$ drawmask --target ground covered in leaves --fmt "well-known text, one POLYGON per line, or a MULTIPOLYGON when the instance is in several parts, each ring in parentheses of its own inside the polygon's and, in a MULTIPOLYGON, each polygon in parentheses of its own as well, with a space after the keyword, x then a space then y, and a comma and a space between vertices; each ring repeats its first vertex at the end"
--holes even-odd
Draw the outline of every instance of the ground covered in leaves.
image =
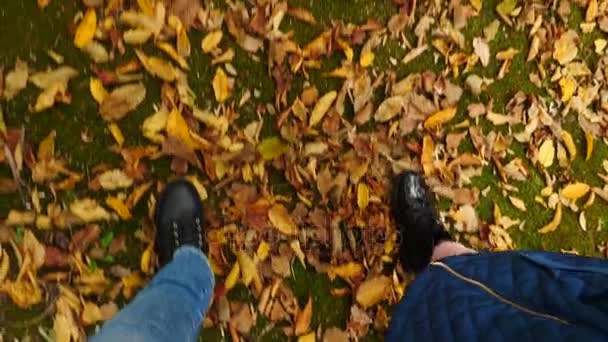
POLYGON ((400 300, 412 278, 399 267, 397 252, 399 238, 387 205, 391 177, 406 169, 422 172, 438 198, 442 218, 456 239, 481 250, 538 249, 604 257, 606 252, 605 214, 608 200, 608 149, 605 142, 608 113, 607 59, 608 1, 434 0, 291 0, 225 1, 171 0, 85 0, 81 2, 23 0, 1 5, 0 17, 0 339, 82 341, 138 292, 156 272, 152 218, 157 193, 174 177, 187 177, 196 185, 205 203, 210 257, 217 281, 212 308, 202 324, 203 340, 290 340, 315 341, 380 340, 389 322, 393 305, 400 300))

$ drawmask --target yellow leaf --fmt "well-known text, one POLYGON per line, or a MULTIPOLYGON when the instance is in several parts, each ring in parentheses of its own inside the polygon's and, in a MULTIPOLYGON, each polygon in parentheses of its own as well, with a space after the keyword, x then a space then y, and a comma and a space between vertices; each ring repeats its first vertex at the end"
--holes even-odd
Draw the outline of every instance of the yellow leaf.
POLYGON ((154 16, 155 11, 154 10, 155 6, 153 1, 149 0, 137 0, 137 3, 139 7, 143 13, 149 16, 154 16))
POLYGON ((574 80, 568 77, 563 77, 565 78, 560 79, 559 84, 561 88, 562 98, 561 97, 562 102, 566 103, 570 100, 573 95, 575 91, 575 85, 576 85, 574 80))
POLYGON ((369 203, 369 190, 368 186, 364 183, 359 183, 357 189, 357 203, 360 210, 360 211, 364 211, 367 207, 369 203))
POLYGON ((482 8, 482 0, 470 0, 470 2, 472 6, 476 11, 480 11, 482 8))
POLYGON ((208 53, 214 50, 220 43, 222 39, 223 35, 223 34, 222 30, 216 30, 218 31, 213 31, 207 34, 203 39, 201 43, 201 45, 203 52, 208 53))
POLYGON ((549 167, 553 164, 555 155, 555 147, 552 139, 548 138, 541 145, 538 151, 538 160, 541 165, 545 167, 549 167))
POLYGON ((169 113, 166 107, 162 106, 157 112, 150 116, 145 119, 142 125, 143 135, 147 138, 156 143, 161 144, 164 140, 164 135, 160 132, 166 128, 169 113))
POLYGON ((183 26, 181 26, 179 30, 177 32, 177 50, 180 56, 183 57, 189 57, 191 53, 191 45, 188 37, 187 32, 183 26))
POLYGON ((314 331, 305 335, 299 336, 297 342, 315 342, 316 340, 316 336, 314 331))
POLYGON ((85 326, 91 325, 101 320, 102 320, 102 316, 100 308, 99 308, 95 303, 86 301, 84 305, 82 314, 81 315, 82 322, 83 322, 85 326))
POLYGON ((257 257, 259 261, 263 261, 266 260, 269 255, 270 251, 270 245, 264 240, 262 240, 259 245, 256 252, 257 257))
POLYGON ((590 160, 593 150, 593 140, 594 140, 592 135, 586 132, 585 135, 587 149, 586 152, 586 161, 590 160))
POLYGON ((227 100, 230 96, 230 86, 229 81, 227 76, 221 67, 217 69, 215 75, 213 79, 212 84, 216 101, 221 103, 227 100))
POLYGON ((168 135, 177 138, 183 142, 188 146, 194 149, 198 148, 198 144, 194 141, 190 135, 190 131, 188 126, 185 120, 181 114, 178 109, 173 109, 169 115, 167 120, 166 129, 168 135))
POLYGON ((562 207, 560 202, 558 202, 554 217, 550 223, 538 230, 539 234, 544 234, 552 232, 556 230, 559 226, 561 222, 562 216, 562 207))
POLYGON ((196 176, 197 175, 190 175, 185 177, 194 185, 195 189, 196 188, 198 193, 201 200, 204 201, 208 198, 208 194, 204 186, 196 176))
POLYGON ((455 116, 457 111, 457 107, 453 107, 444 109, 435 113, 425 120, 424 125, 424 129, 430 130, 435 128, 452 120, 455 116))
POLYGON ((360 63, 361 67, 366 68, 370 66, 373 62, 375 58, 375 54, 372 51, 363 52, 360 58, 360 63))
POLYGON ((278 137, 274 136, 275 137, 270 137, 263 140, 259 145, 257 150, 260 154, 264 160, 272 160, 280 156, 288 150, 289 146, 278 137))
POLYGON ((598 1, 596 0, 589 0, 586 13, 585 16, 585 21, 588 22, 593 22, 597 16, 598 14, 598 1))
POLYGON ((72 214, 73 214, 85 222, 91 222, 110 219, 110 214, 94 200, 90 198, 84 198, 75 201, 70 204, 70 210, 72 214))
POLYGON ((123 201, 118 198, 112 196, 108 196, 105 201, 106 205, 114 210, 119 216, 122 220, 129 220, 133 217, 130 211, 123 201))
POLYGON ((392 282, 390 278, 386 276, 382 275, 366 279, 358 288, 355 296, 356 300, 364 309, 377 304, 386 298, 390 290, 392 282))
POLYGON ((240 274, 240 267, 238 262, 235 262, 225 281, 225 287, 227 291, 231 289, 235 286, 240 274))
POLYGON ((272 206, 268 212, 268 217, 273 226, 280 232, 286 235, 296 235, 298 232, 298 228, 290 215, 288 211, 282 204, 276 204, 272 206))
POLYGON ((38 161, 48 161, 54 158, 55 151, 55 147, 56 131, 52 130, 44 140, 39 144, 37 155, 38 161))
POLYGON ((434 146, 433 138, 429 135, 424 135, 423 142, 421 158, 421 162, 425 176, 428 176, 432 174, 434 170, 433 158, 434 146))
POLYGON ((261 290, 262 286, 261 280, 255 263, 251 257, 247 253, 243 251, 239 251, 237 254, 237 260, 240 267, 241 272, 241 276, 244 286, 249 286, 253 280, 256 289, 261 290))
POLYGON ((140 263, 140 267, 142 272, 149 275, 153 273, 153 255, 154 257, 153 245, 149 245, 144 251, 141 256, 140 263))
POLYGON ((115 123, 110 123, 108 127, 113 137, 117 143, 120 147, 122 146, 125 140, 125 139, 121 131, 119 126, 115 123))
POLYGON ((186 60, 179 54, 178 53, 173 46, 168 43, 164 42, 157 42, 157 47, 169 55, 173 60, 179 64, 182 69, 186 70, 190 70, 190 69, 186 60))
POLYGON ((304 309, 298 312, 296 320, 294 327, 294 333, 297 337, 306 333, 310 330, 310 325, 312 317, 313 311, 313 307, 312 298, 313 297, 309 296, 307 303, 304 308, 304 309))
POLYGON ((1 260, 0 265, 0 284, 4 281, 8 274, 10 263, 10 258, 8 254, 4 248, 2 252, 0 260, 1 260))
POLYGON ((330 91, 321 97, 315 105, 312 111, 310 116, 309 127, 313 127, 320 122, 328 111, 335 100, 337 96, 337 91, 330 91))
POLYGON ((564 130, 563 130, 560 135, 568 152, 570 156, 570 160, 572 161, 576 158, 577 152, 577 150, 573 139, 570 133, 564 130))
POLYGON ((582 197, 589 192, 590 188, 590 186, 584 183, 576 182, 578 183, 573 183, 566 186, 562 189, 561 194, 563 197, 574 201, 582 197))
POLYGON ((144 67, 150 74, 168 82, 173 82, 177 77, 177 73, 173 65, 169 62, 163 59, 154 56, 150 57, 146 55, 140 50, 135 50, 135 51, 138 58, 144 67))
POLYGON ((75 46, 82 49, 89 43, 93 40, 95 33, 97 29, 97 16, 94 8, 89 8, 77 27, 75 35, 74 42, 75 46))
POLYGON ((362 264, 354 262, 350 262, 348 263, 336 266, 332 266, 328 271, 329 276, 333 278, 336 275, 342 278, 347 279, 358 277, 364 272, 364 268, 362 264))
POLYGON ((98 78, 92 77, 90 79, 89 87, 91 94, 95 101, 99 104, 103 103, 103 102, 108 95, 107 91, 104 87, 102 82, 98 78))

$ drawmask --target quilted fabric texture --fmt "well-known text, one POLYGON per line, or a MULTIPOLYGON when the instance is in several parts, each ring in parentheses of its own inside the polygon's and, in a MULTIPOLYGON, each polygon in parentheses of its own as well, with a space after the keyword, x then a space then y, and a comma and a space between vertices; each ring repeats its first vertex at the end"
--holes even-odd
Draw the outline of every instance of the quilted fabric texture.
POLYGON ((608 261, 554 253, 513 251, 508 252, 450 257, 441 261, 463 277, 480 282, 503 298, 502 300, 480 287, 458 277, 439 265, 432 265, 413 282, 401 302, 396 306, 385 341, 588 341, 608 341, 608 261), (547 314, 559 319, 548 318, 547 314))

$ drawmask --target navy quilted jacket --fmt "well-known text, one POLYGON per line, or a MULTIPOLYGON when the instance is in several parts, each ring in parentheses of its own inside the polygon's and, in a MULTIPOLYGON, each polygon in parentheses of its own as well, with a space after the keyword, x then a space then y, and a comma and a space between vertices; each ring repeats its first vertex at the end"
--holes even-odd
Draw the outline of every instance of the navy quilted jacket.
POLYGON ((433 264, 412 283, 405 296, 395 309, 386 337, 386 341, 553 341, 608 341, 608 261, 555 253, 514 251, 508 252, 450 257, 433 264))

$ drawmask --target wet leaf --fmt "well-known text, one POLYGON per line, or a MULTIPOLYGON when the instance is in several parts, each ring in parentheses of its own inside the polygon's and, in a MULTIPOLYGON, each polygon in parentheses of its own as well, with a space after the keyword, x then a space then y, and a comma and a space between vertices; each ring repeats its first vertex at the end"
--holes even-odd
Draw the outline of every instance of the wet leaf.
POLYGON ((83 18, 78 25, 75 35, 74 40, 74 44, 79 48, 83 48, 93 40, 95 33, 97 29, 97 17, 95 9, 92 8, 87 10, 83 18))
POLYGON ((136 83, 134 84, 128 84, 114 89, 104 100, 100 107, 100 114, 105 121, 114 121, 119 120, 126 116, 130 112, 136 109, 146 96, 146 89, 142 83, 136 83))
POLYGON ((283 234, 288 235, 296 235, 299 230, 286 208, 280 204, 274 204, 268 212, 268 219, 277 230, 283 234))

